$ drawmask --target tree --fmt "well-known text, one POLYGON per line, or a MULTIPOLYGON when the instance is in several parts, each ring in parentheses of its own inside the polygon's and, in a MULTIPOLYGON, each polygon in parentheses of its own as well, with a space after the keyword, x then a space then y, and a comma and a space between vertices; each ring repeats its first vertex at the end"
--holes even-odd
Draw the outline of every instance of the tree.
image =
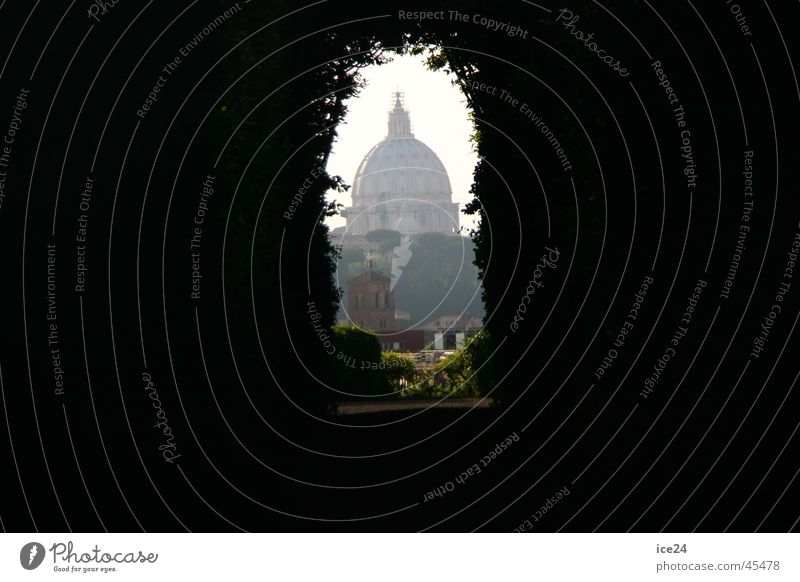
POLYGON ((406 391, 405 395, 413 397, 477 397, 486 394, 486 387, 491 386, 492 377, 481 367, 486 361, 488 344, 486 334, 482 331, 466 341, 464 347, 444 357, 433 365, 430 369, 418 375, 416 382, 406 391))
POLYGON ((382 356, 380 343, 376 335, 357 326, 340 324, 332 327, 334 337, 335 353, 331 357, 335 358, 335 388, 341 392, 363 396, 387 394, 391 392, 391 388, 382 368, 382 356))
POLYGON ((416 366, 414 361, 411 357, 393 352, 383 352, 381 356, 381 360, 386 379, 393 391, 398 392, 404 391, 413 384, 417 376, 416 366))
POLYGON ((401 244, 402 234, 397 231, 389 229, 377 229, 368 232, 364 237, 366 241, 377 244, 381 253, 384 254, 390 253, 393 249, 401 244))
POLYGON ((480 285, 477 269, 473 263, 474 257, 473 242, 468 238, 437 233, 425 233, 416 236, 411 245, 412 256, 398 280, 396 287, 396 299, 398 308, 409 312, 412 321, 424 321, 437 314, 457 314, 468 311, 474 317, 482 318, 483 310, 480 299, 480 285))

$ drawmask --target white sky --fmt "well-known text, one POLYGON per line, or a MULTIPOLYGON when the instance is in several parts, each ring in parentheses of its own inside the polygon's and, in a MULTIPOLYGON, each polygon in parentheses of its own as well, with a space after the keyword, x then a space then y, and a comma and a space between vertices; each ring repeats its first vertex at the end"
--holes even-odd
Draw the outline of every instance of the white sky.
MULTIPOLYGON (((348 102, 349 111, 343 123, 338 128, 338 137, 326 168, 331 175, 340 175, 350 186, 358 166, 366 153, 387 135, 387 113, 393 105, 392 92, 399 90, 405 93, 405 104, 410 113, 413 133, 439 156, 448 173, 453 191, 453 201, 458 202, 460 212, 471 199, 469 192, 473 171, 478 159, 469 141, 472 130, 465 99, 458 88, 451 84, 452 75, 429 71, 423 63, 423 57, 395 56, 391 63, 365 68, 361 72, 367 83, 358 96, 348 102)), ((342 194, 333 192, 328 198, 335 198, 347 206, 351 205, 350 193, 342 194)), ((327 223, 332 228, 345 225, 344 218, 337 216, 328 219, 327 223)), ((474 227, 473 218, 461 214, 459 223, 468 229, 474 227)))

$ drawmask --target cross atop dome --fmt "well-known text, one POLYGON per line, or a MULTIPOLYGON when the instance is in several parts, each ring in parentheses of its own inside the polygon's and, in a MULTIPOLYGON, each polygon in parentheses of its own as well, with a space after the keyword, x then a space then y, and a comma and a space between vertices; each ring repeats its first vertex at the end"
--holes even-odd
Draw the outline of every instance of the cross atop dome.
POLYGON ((393 110, 390 111, 388 117, 388 132, 387 136, 390 138, 409 137, 413 137, 411 130, 411 125, 409 112, 404 108, 404 95, 401 91, 397 90, 394 94, 395 101, 393 110))

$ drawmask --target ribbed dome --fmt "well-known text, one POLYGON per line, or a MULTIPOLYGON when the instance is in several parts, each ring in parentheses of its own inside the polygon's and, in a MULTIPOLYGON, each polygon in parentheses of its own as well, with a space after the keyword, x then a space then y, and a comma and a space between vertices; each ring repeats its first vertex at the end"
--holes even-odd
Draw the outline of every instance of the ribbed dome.
POLYGON ((354 205, 368 200, 389 200, 409 197, 433 200, 449 200, 452 192, 449 179, 443 164, 435 153, 422 142, 413 137, 388 137, 370 150, 358 168, 353 185, 353 193, 354 205))
POLYGON ((439 232, 449 234, 459 231, 458 205, 452 202, 452 190, 446 170, 438 156, 426 145, 414 137, 411 128, 410 115, 401 102, 401 94, 397 91, 393 110, 389 112, 387 126, 387 137, 370 150, 359 165, 353 181, 352 206, 342 211, 347 220, 347 231, 354 235, 363 235, 374 229, 393 229, 405 234, 414 234, 422 232, 439 232))

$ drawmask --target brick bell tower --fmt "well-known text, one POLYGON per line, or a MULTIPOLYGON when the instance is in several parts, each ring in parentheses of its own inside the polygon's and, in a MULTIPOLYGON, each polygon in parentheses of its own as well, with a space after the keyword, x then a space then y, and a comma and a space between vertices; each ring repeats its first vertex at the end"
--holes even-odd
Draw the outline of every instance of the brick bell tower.
POLYGON ((373 270, 371 262, 368 270, 347 282, 347 315, 352 323, 362 328, 378 332, 394 330, 396 326, 395 303, 394 292, 391 288, 391 278, 378 271, 373 270))

